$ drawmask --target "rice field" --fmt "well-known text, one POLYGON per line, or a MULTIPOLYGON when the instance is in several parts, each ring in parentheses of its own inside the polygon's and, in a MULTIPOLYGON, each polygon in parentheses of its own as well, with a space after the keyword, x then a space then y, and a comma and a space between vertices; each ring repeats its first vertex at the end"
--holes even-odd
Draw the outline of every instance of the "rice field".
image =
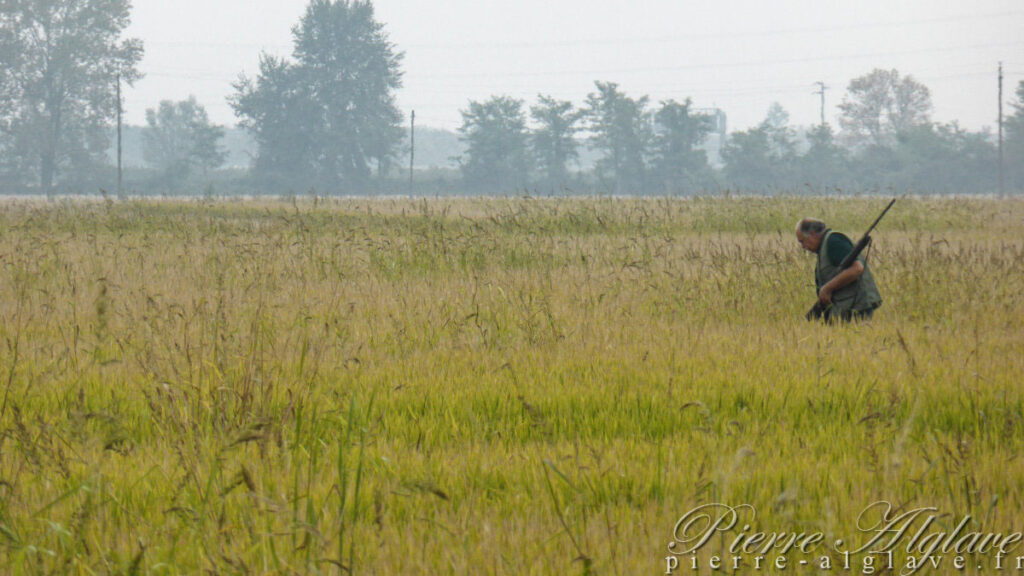
MULTIPOLYGON (((886 203, 881 197, 803 198, 355 199, 57 201, 7 200, 0 203, 0 574, 665 574, 675 556, 679 574, 860 574, 862 558, 845 571, 833 541, 866 539, 865 509, 882 500, 898 511, 936 507, 935 529, 951 529, 963 517, 976 533, 1024 531, 1024 199, 902 198, 878 228, 869 260, 885 302, 871 322, 845 326, 809 325, 802 316, 814 301, 813 257, 798 246, 792 228, 801 216, 816 216, 856 238, 886 203), (729 543, 742 531, 820 533, 827 545, 806 556, 789 553, 789 567, 755 564, 751 553, 734 569, 729 543), (732 531, 716 533, 696 554, 678 554, 680 517, 697 507, 715 503, 754 507, 732 531)), ((1019 543, 996 570, 994 551, 970 554, 964 570, 953 570, 953 553, 915 573, 1015 573, 1019 543)), ((899 574, 908 535, 895 552, 899 574)))

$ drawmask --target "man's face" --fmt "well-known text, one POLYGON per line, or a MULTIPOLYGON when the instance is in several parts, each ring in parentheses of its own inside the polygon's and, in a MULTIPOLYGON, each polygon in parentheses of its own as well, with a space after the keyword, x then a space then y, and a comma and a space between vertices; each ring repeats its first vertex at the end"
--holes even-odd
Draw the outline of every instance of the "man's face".
POLYGON ((812 233, 804 234, 798 230, 797 235, 797 239, 801 246, 807 251, 816 253, 819 249, 822 237, 820 235, 816 235, 812 233))

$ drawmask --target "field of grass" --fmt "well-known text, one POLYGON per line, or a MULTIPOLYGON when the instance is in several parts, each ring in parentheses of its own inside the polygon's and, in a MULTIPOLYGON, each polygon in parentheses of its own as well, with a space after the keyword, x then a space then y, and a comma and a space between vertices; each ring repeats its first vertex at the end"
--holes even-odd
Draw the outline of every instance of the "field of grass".
MULTIPOLYGON (((676 521, 694 506, 716 502, 756 506, 753 531, 820 531, 830 540, 857 535, 860 511, 880 499, 902 509, 937 506, 947 522, 970 514, 974 531, 1004 532, 1024 529, 1024 200, 903 199, 878 229, 870 261, 885 302, 871 323, 833 327, 809 324, 801 317, 813 302, 813 256, 801 250, 792 233, 799 216, 814 215, 857 237, 886 202, 877 198, 510 199, 52 202, 6 201, 0 206, 0 573, 146 574, 663 574, 676 521)), ((728 542, 717 538, 700 553, 702 562, 728 542)))

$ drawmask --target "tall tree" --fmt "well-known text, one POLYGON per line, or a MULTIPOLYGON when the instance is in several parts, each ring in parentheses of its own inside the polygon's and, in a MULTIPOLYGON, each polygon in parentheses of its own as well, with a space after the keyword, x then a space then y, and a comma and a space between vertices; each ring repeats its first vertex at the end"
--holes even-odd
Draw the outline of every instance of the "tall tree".
POLYGON ((683 104, 672 100, 662 102, 660 107, 654 114, 655 133, 653 143, 653 170, 662 190, 692 190, 707 184, 709 179, 707 157, 706 151, 697 148, 705 139, 713 127, 709 117, 701 114, 694 114, 691 109, 692 103, 689 97, 683 104))
POLYGON ((646 160, 653 137, 652 117, 648 109, 648 96, 636 99, 630 98, 620 91, 617 84, 599 81, 595 83, 597 90, 587 96, 585 112, 591 134, 590 146, 603 154, 596 167, 599 174, 608 175, 613 179, 613 192, 618 193, 637 193, 645 190, 646 160))
POLYGON ((374 161, 384 173, 402 138, 401 115, 395 103, 394 93, 401 85, 400 65, 403 56, 389 40, 380 23, 375 20, 372 3, 367 0, 312 0, 294 31, 293 63, 264 54, 255 81, 242 76, 236 84, 231 103, 243 126, 252 132, 260 147, 253 171, 260 178, 277 186, 334 188, 345 186, 359 190, 370 182, 374 161))
POLYGON ((530 142, 543 185, 554 188, 564 185, 568 179, 567 163, 578 158, 578 146, 575 136, 579 130, 580 112, 576 110, 571 102, 558 100, 548 96, 540 95, 538 104, 531 107, 531 117, 539 125, 531 134, 530 142))
POLYGON ((911 76, 901 76, 897 70, 887 70, 875 69, 870 73, 852 80, 847 89, 847 93, 839 107, 842 112, 840 122, 844 135, 850 143, 856 147, 876 146, 891 147, 900 133, 928 123, 932 107, 930 92, 928 88, 914 80, 911 76))
POLYGON ((316 128, 314 103, 308 95, 309 89, 299 81, 300 69, 279 58, 264 53, 260 59, 258 77, 256 81, 243 77, 235 84, 236 92, 230 101, 241 120, 239 124, 251 134, 256 144, 256 153, 253 159, 252 174, 265 188, 287 189, 305 188, 316 184, 317 158, 310 135, 316 128))
POLYGON ((51 191, 60 170, 68 166, 84 170, 99 162, 108 145, 107 130, 116 113, 116 85, 118 76, 128 85, 140 77, 136 67, 142 56, 142 42, 136 39, 123 39, 122 35, 130 21, 130 0, 4 0, 0 5, 0 58, 3 62, 0 78, 1 149, 7 157, 6 168, 19 173, 10 179, 25 183, 36 181, 44 191, 51 191))
POLYGON ((146 114, 147 126, 143 134, 143 154, 146 162, 160 171, 163 182, 170 186, 179 185, 195 172, 216 168, 223 164, 226 154, 218 145, 225 132, 222 127, 211 124, 206 111, 193 97, 181 102, 162 101, 157 109, 147 109, 146 114))
POLYGON ((528 138, 523 101, 506 96, 495 96, 484 102, 470 101, 468 109, 461 111, 463 122, 459 130, 462 139, 467 145, 466 158, 461 167, 465 184, 473 189, 489 191, 502 191, 523 186, 527 183, 528 164, 527 160, 528 138))

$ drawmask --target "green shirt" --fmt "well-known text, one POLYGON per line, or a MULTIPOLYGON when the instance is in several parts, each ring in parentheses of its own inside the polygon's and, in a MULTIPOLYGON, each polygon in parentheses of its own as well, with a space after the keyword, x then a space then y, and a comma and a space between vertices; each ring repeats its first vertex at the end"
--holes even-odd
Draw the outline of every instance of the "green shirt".
POLYGON ((830 263, 834 266, 838 266, 847 255, 852 251, 854 246, 851 240, 843 234, 830 234, 827 239, 827 243, 825 247, 827 257, 830 263))

